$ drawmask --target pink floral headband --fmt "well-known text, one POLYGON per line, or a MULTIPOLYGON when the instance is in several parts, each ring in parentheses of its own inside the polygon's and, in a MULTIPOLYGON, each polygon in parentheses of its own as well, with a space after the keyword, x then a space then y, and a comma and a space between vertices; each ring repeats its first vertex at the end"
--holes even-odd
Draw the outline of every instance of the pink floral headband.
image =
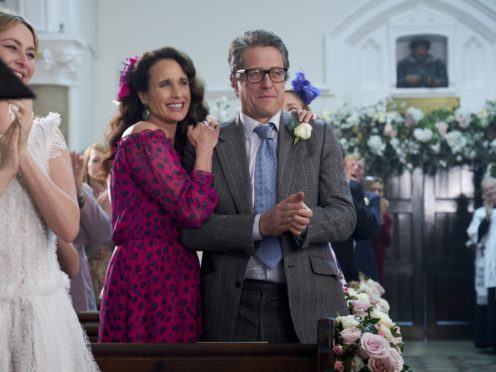
POLYGON ((130 90, 128 80, 129 82, 129 73, 134 70, 134 67, 139 60, 139 56, 135 56, 131 57, 128 57, 124 63, 124 67, 120 73, 120 77, 119 88, 118 92, 117 99, 120 103, 126 97, 130 95, 130 90))

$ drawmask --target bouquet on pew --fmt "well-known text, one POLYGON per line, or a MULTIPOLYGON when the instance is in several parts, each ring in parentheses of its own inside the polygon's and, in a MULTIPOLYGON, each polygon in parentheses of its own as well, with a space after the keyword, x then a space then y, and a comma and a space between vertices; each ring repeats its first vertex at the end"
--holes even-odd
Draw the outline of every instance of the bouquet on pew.
POLYGON ((345 298, 351 315, 336 317, 336 331, 334 351, 335 356, 334 371, 343 372, 393 372, 410 371, 409 367, 404 364, 401 354, 403 349, 402 338, 399 326, 392 321, 388 315, 389 305, 387 301, 381 297, 385 293, 384 289, 379 283, 361 276, 360 282, 350 282, 348 287, 344 288, 345 298))

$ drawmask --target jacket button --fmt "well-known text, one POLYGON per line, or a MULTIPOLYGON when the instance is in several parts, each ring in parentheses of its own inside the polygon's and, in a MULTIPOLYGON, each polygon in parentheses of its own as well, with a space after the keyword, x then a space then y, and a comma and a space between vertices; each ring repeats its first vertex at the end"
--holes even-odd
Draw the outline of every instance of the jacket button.
POLYGON ((240 281, 236 281, 235 284, 236 287, 238 288, 242 286, 242 282, 240 281))

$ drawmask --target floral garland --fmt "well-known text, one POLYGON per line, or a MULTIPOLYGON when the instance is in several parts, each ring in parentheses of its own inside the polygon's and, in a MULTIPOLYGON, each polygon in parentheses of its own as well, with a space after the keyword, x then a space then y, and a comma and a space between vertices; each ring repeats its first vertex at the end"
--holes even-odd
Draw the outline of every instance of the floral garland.
POLYGON ((352 110, 345 105, 335 112, 320 115, 326 120, 331 121, 346 152, 351 153, 356 152, 362 155, 366 160, 368 170, 384 177, 401 174, 404 170, 411 170, 418 167, 432 175, 438 170, 460 165, 467 165, 474 170, 493 162, 496 155, 496 100, 486 102, 485 106, 477 113, 468 113, 461 110, 450 110, 440 109, 425 115, 421 110, 409 106, 404 113, 388 109, 388 102, 382 102, 373 107, 352 110))
POLYGON ((388 302, 381 297, 385 292, 382 286, 378 283, 361 275, 360 282, 350 282, 348 287, 344 288, 345 299, 351 315, 336 317, 336 325, 335 344, 333 350, 336 357, 332 371, 343 372, 391 372, 412 371, 405 363, 401 354, 403 347, 402 339, 399 326, 392 321, 388 314, 390 308, 388 302))

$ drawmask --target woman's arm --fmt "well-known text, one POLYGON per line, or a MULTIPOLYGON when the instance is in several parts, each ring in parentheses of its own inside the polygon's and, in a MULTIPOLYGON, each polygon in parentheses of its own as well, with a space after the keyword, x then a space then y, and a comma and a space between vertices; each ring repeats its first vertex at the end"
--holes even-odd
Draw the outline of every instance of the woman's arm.
MULTIPOLYGON (((25 150, 20 152, 20 172, 25 180, 29 192, 49 227, 60 239, 66 242, 71 242, 76 236, 79 230, 79 209, 76 200, 76 191, 71 166, 69 154, 66 148, 62 148, 57 156, 49 159, 49 167, 48 176, 41 171, 29 152, 25 150)), ((59 131, 58 135, 62 136, 59 131)))
POLYGON ((64 272, 72 279, 74 277, 79 273, 80 267, 79 255, 73 244, 64 242, 59 239, 57 241, 57 254, 59 263, 62 270, 64 272))
POLYGON ((46 222, 55 235, 64 241, 69 242, 73 241, 79 230, 79 209, 76 199, 76 191, 72 173, 70 160, 68 150, 61 150, 61 156, 49 159, 49 173, 48 177, 43 173, 34 160, 28 152, 21 153, 20 171, 26 181, 27 188, 46 222))
POLYGON ((15 178, 19 167, 19 149, 18 145, 19 137, 19 126, 16 124, 12 124, 7 130, 4 135, 0 137, 0 194, 1 196, 13 178, 15 178))
POLYGON ((54 138, 54 143, 58 146, 56 156, 49 159, 49 172, 48 177, 39 167, 28 150, 28 139, 33 123, 32 100, 14 100, 9 102, 15 107, 15 119, 13 124, 19 124, 19 173, 24 179, 29 192, 49 227, 59 238, 66 242, 71 242, 76 236, 79 230, 79 210, 76 200, 76 192, 69 154, 62 135, 58 129, 51 134, 60 138, 54 138))
POLYGON ((84 200, 82 206, 80 203, 80 230, 76 238, 73 242, 76 245, 85 245, 89 242, 97 244, 107 242, 112 239, 112 224, 111 217, 106 212, 98 203, 94 196, 92 189, 88 184, 83 184, 82 189, 85 194, 84 200))

